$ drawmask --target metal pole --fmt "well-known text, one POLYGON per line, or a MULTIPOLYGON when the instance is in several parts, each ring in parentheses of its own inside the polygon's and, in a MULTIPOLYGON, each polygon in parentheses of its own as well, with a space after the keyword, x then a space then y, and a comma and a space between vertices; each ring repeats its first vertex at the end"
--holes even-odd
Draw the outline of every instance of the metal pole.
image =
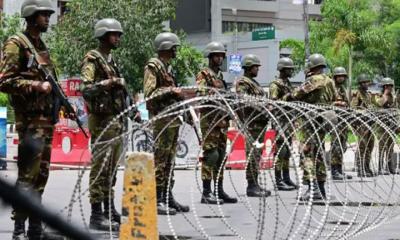
POLYGON ((352 78, 353 80, 352 73, 352 68, 353 62, 352 58, 353 50, 353 46, 350 46, 349 51, 349 60, 348 73, 349 71, 348 76, 349 76, 348 79, 348 97, 349 101, 351 101, 352 95, 352 90, 351 92, 352 84, 352 78))
POLYGON ((304 38, 305 46, 305 57, 307 60, 310 55, 310 51, 309 36, 309 25, 308 8, 308 0, 303 0, 303 18, 304 22, 305 40, 304 38))

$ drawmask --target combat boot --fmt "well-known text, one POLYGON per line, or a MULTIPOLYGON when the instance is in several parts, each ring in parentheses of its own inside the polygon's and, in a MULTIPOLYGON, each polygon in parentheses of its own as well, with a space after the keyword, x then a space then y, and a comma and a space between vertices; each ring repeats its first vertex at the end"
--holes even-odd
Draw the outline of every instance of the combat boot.
POLYGON ((114 201, 112 198, 110 204, 109 202, 109 198, 107 197, 104 201, 104 216, 108 219, 110 215, 110 209, 111 211, 111 220, 119 224, 121 223, 121 214, 117 211, 115 207, 114 201))
POLYGON ((290 191, 295 190, 295 187, 287 185, 283 180, 281 174, 281 170, 275 168, 275 177, 277 189, 281 191, 290 191))
POLYGON ((29 217, 29 225, 27 233, 27 236, 29 240, 38 240, 42 239, 42 226, 40 218, 34 217, 29 217))
POLYGON ((15 219, 14 225, 14 229, 12 237, 12 240, 24 240, 26 239, 25 232, 25 220, 23 219, 15 219))
POLYGON ((164 194, 165 193, 163 189, 157 187, 157 214, 160 215, 176 215, 177 212, 176 211, 174 208, 172 208, 165 203, 164 194))
POLYGON ((101 202, 97 203, 93 203, 91 206, 91 212, 89 228, 95 230, 105 231, 109 231, 110 227, 111 226, 112 231, 118 231, 119 227, 119 224, 115 222, 111 221, 111 222, 105 217, 102 211, 102 206, 101 202))
POLYGON ((176 201, 174 197, 171 188, 169 191, 168 197, 168 201, 169 207, 176 210, 176 212, 189 212, 190 210, 189 206, 180 204, 180 203, 176 201))
POLYGON ((320 200, 324 199, 324 197, 323 193, 325 193, 325 191, 324 184, 318 183, 318 182, 314 180, 312 183, 308 183, 308 190, 300 197, 300 201, 309 201, 320 200))
POLYGON ((248 185, 246 191, 246 193, 248 197, 268 197, 272 194, 271 193, 269 190, 261 189, 258 183, 257 183, 253 181, 248 181, 248 185))
POLYGON ((283 176, 283 180, 286 184, 286 185, 294 187, 296 189, 300 188, 299 187, 298 185, 293 182, 290 178, 290 176, 289 169, 284 169, 283 171, 282 169, 283 176))
POLYGON ((203 191, 201 199, 201 203, 206 204, 223 204, 224 202, 223 200, 219 199, 212 193, 211 188, 211 180, 203 180, 203 191))
POLYGON ((226 203, 233 203, 233 204, 238 202, 238 199, 230 196, 224 191, 223 185, 223 181, 221 178, 218 182, 218 192, 216 187, 214 190, 214 194, 221 202, 226 203))
POLYGON ((332 179, 335 180, 340 181, 344 180, 344 176, 341 173, 339 169, 339 166, 335 165, 332 165, 331 167, 332 179))
POLYGON ((341 174, 342 174, 345 179, 350 180, 354 178, 350 175, 344 173, 343 170, 342 165, 338 165, 338 169, 341 174))

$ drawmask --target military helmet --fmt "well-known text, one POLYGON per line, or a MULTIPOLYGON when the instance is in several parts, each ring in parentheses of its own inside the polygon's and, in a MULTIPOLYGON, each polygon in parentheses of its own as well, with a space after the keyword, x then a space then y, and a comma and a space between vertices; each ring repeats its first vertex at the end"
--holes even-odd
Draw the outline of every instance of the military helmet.
POLYGON ((287 57, 282 57, 284 58, 280 58, 277 65, 277 70, 280 71, 286 68, 290 69, 294 69, 294 65, 293 60, 287 57))
POLYGON ((242 61, 242 68, 248 68, 254 66, 261 66, 260 60, 257 55, 251 54, 247 54, 249 55, 245 55, 242 61))
POLYGON ((213 53, 221 53, 226 54, 225 46, 220 42, 210 42, 206 47, 204 51, 204 57, 208 57, 213 53))
POLYGON ((51 14, 55 13, 55 11, 50 0, 26 0, 22 3, 21 10, 21 14, 22 18, 26 18, 32 16, 37 12, 42 11, 46 11, 51 13, 51 14))
POLYGON ((333 71, 333 75, 334 77, 339 76, 348 76, 346 69, 343 67, 336 67, 333 71))
POLYGON ((384 77, 381 81, 381 85, 383 86, 388 85, 390 85, 394 86, 395 82, 394 84, 394 80, 388 77, 385 78, 384 77))
POLYGON ((371 81, 368 75, 363 73, 364 74, 360 74, 357 79, 358 84, 360 84, 366 82, 371 82, 371 81))
POLYGON ((157 35, 154 41, 154 47, 155 47, 157 51, 169 50, 173 48, 175 46, 180 46, 181 44, 180 40, 176 34, 169 32, 164 32, 157 35))
POLYGON ((105 18, 107 19, 102 19, 98 21, 95 25, 94 29, 95 33, 94 34, 95 38, 99 38, 104 36, 106 33, 111 32, 117 32, 121 34, 123 34, 123 30, 121 25, 120 22, 115 19, 109 18, 105 18))
POLYGON ((324 56, 320 54, 316 53, 317 54, 312 54, 309 58, 309 66, 310 70, 317 67, 322 66, 326 67, 326 61, 324 56))

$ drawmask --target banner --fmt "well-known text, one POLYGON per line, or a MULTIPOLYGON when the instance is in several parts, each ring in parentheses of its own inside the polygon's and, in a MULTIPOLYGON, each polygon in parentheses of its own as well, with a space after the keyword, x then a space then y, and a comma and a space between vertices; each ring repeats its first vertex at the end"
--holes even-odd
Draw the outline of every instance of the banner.
POLYGON ((7 108, 5 107, 0 107, 0 158, 5 159, 7 155, 7 140, 6 136, 7 132, 7 108))
POLYGON ((234 75, 239 75, 241 73, 242 69, 241 63, 242 59, 242 56, 240 55, 229 55, 229 64, 228 69, 229 73, 236 74, 234 75))

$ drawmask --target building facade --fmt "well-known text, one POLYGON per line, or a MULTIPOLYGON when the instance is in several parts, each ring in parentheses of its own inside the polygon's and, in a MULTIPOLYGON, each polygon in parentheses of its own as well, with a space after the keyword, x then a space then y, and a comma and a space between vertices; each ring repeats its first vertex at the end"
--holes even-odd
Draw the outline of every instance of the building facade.
MULTIPOLYGON (((243 56, 250 53, 257 54, 261 59, 263 65, 260 69, 258 80, 262 85, 267 85, 274 79, 277 74, 276 65, 280 57, 290 55, 290 50, 280 50, 279 44, 283 39, 291 38, 303 40, 305 34, 303 17, 304 13, 302 4, 293 4, 300 0, 205 0, 179 0, 176 15, 176 19, 170 23, 172 29, 177 30, 183 29, 188 35, 188 39, 196 48, 203 49, 208 42, 213 41, 222 41, 226 46, 228 51, 228 55, 235 54, 243 56)), ((309 15, 316 18, 320 17, 320 10, 321 0, 309 0, 309 15)), ((238 74, 234 74, 226 72, 226 78, 229 82, 233 83, 238 74)), ((304 79, 304 75, 300 72, 295 78, 296 81, 304 79)), ((226 64, 229 65, 229 59, 226 64)))

